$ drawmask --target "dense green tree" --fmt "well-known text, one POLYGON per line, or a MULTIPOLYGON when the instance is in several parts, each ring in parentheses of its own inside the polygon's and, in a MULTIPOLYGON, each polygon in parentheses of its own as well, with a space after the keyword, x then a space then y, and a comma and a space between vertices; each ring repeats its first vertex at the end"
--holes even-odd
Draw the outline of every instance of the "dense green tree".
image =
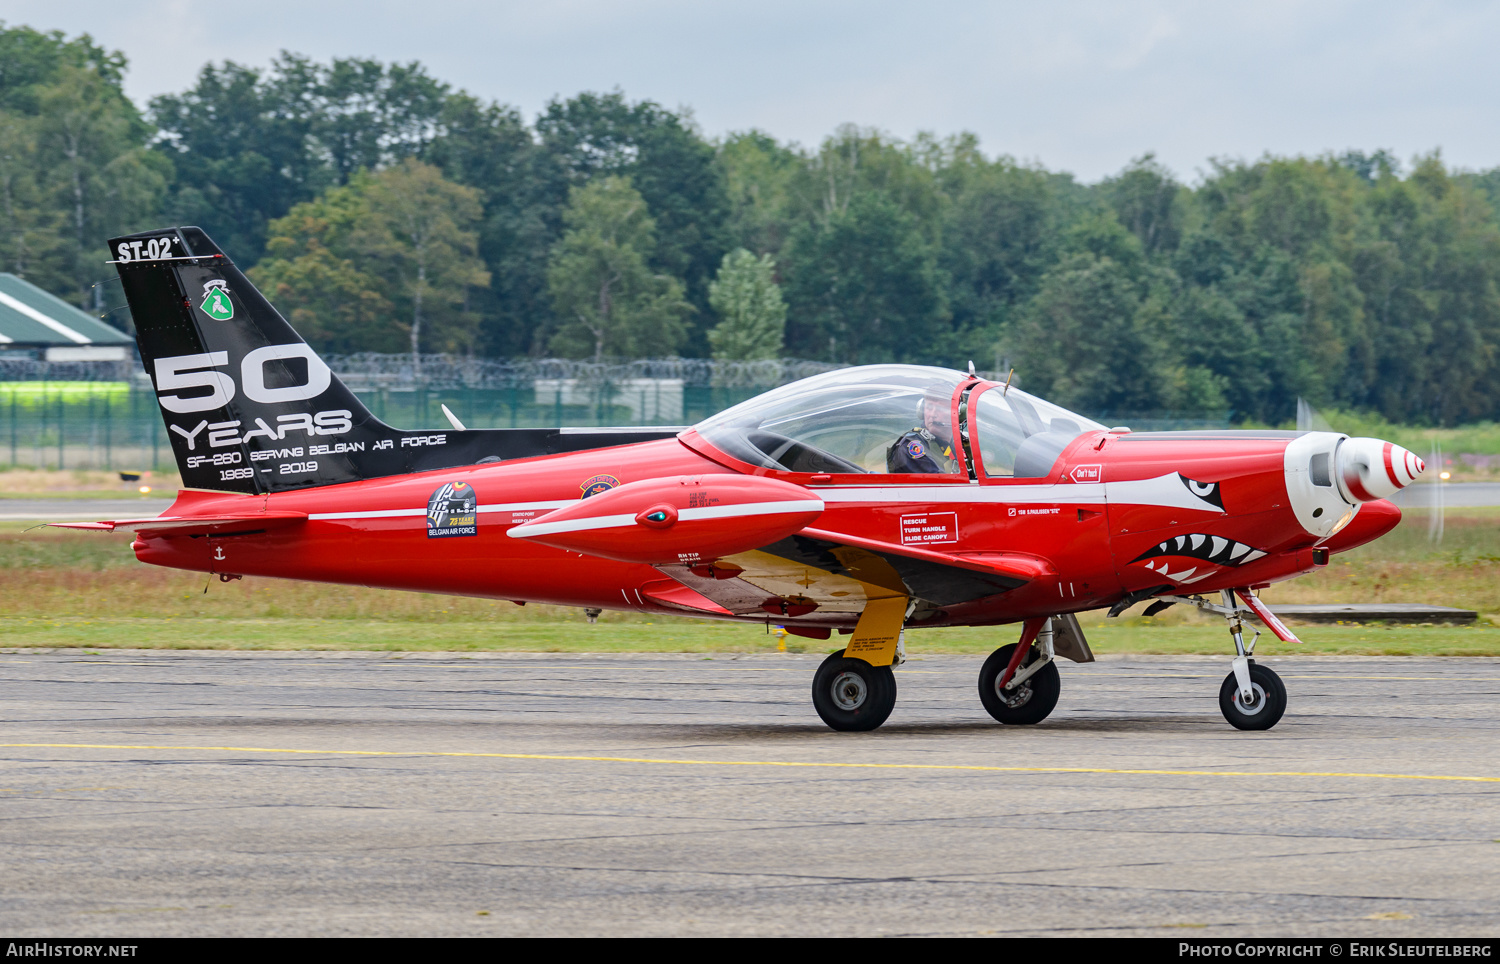
POLYGON ((254 265, 266 247, 268 224, 336 182, 311 140, 314 110, 313 79, 304 61, 284 55, 265 72, 231 63, 204 65, 193 88, 180 94, 158 96, 151 101, 151 116, 163 134, 155 148, 172 159, 178 173, 167 208, 173 221, 200 225, 240 265, 254 265))
POLYGON ((449 88, 430 77, 419 64, 385 65, 369 59, 337 59, 322 65, 298 55, 282 53, 266 72, 233 64, 205 65, 194 88, 179 95, 162 95, 151 100, 152 118, 164 135, 157 148, 175 160, 181 173, 170 206, 175 219, 200 224, 239 262, 253 265, 265 247, 267 223, 331 186, 346 183, 356 171, 374 169, 422 154, 437 136, 449 88))
POLYGON ((56 81, 60 70, 69 67, 90 72, 118 92, 122 92, 127 63, 123 53, 99 47, 87 33, 70 40, 60 31, 43 32, 24 26, 7 28, 0 20, 0 110, 31 117, 41 113, 40 96, 56 81))
POLYGON ((952 201, 943 229, 942 264, 953 280, 955 316, 980 324, 998 319, 1005 309, 1032 295, 1042 273, 1056 257, 1057 234, 1066 217, 1050 179, 1043 171, 1018 165, 1006 157, 990 162, 976 150, 962 152, 941 173, 943 188, 952 201))
POLYGON ((473 349, 478 320, 468 305, 470 290, 487 286, 490 280, 477 251, 477 227, 482 213, 478 190, 448 182, 434 166, 409 158, 396 166, 360 178, 367 205, 351 236, 351 244, 377 265, 394 286, 398 304, 404 305, 414 370, 419 371, 421 350, 456 351, 473 349))
POLYGON ((272 223, 268 257, 251 271, 251 279, 266 287, 281 307, 308 326, 304 334, 315 346, 330 350, 408 350, 419 373, 421 351, 461 351, 473 349, 478 319, 467 305, 471 291, 488 285, 489 277, 477 255, 477 226, 482 213, 476 190, 445 180, 435 167, 410 159, 374 174, 364 172, 317 200, 296 206, 288 216, 272 223))
POLYGON ((729 135, 718 147, 717 162, 722 171, 729 202, 726 235, 730 242, 755 254, 777 255, 786 241, 791 226, 790 187, 806 162, 797 150, 778 144, 769 134, 753 131, 729 135))
POLYGON ((647 357, 673 354, 686 338, 685 319, 693 307, 685 301, 682 285, 675 277, 655 272, 650 265, 656 244, 655 223, 642 196, 626 177, 608 176, 570 190, 569 206, 564 213, 565 232, 552 251, 547 277, 558 326, 550 341, 551 349, 566 357, 590 357, 599 362, 606 356, 647 357))
MULTIPOLYGON (((553 164, 556 200, 572 197, 565 190, 601 177, 626 176, 647 204, 655 224, 655 246, 650 258, 654 270, 682 280, 688 298, 699 310, 696 317, 706 318, 707 286, 727 247, 723 229, 729 208, 722 171, 715 161, 715 152, 686 119, 648 101, 629 103, 620 91, 605 94, 583 93, 569 100, 550 102, 535 123, 543 148, 553 164)), ((706 347, 703 326, 695 325, 690 340, 700 354, 706 347)))
POLYGON ((80 305, 101 306, 101 263, 107 259, 103 242, 113 233, 136 229, 155 213, 172 172, 171 165, 144 150, 152 130, 122 91, 125 57, 97 46, 86 34, 70 41, 59 32, 43 33, 24 27, 0 28, 0 221, 4 228, 0 253, 7 268, 80 305))
POLYGON ((481 315, 478 349, 491 356, 512 356, 543 349, 544 344, 533 344, 533 333, 552 328, 546 273, 549 250, 560 233, 560 216, 551 203, 547 170, 551 160, 539 150, 530 130, 514 108, 482 102, 464 93, 449 96, 439 120, 440 133, 424 154, 427 160, 441 168, 448 179, 482 191, 484 212, 478 248, 492 279, 489 288, 476 290, 472 308, 481 315))
POLYGON ((167 184, 171 167, 144 150, 149 129, 134 107, 106 77, 86 68, 64 67, 53 85, 40 96, 37 138, 47 183, 56 208, 64 211, 67 234, 64 257, 70 264, 76 303, 89 304, 93 300, 94 282, 99 279, 99 265, 107 259, 104 244, 109 235, 139 224, 142 217, 154 213, 167 184))
POLYGON ((1141 412, 1171 408, 1174 401, 1170 388, 1171 362, 1161 292, 1152 290, 1152 281, 1139 240, 1119 224, 1111 212, 1101 212, 1075 225, 1068 233, 1062 259, 1043 276, 1038 292, 1006 337, 1007 348, 1017 372, 1018 385, 1059 403, 1086 412, 1141 412))
POLYGON ((722 320, 708 334, 714 358, 724 360, 764 360, 780 358, 784 345, 786 306, 774 277, 775 264, 768 254, 757 257, 741 247, 725 256, 716 279, 710 285, 710 304, 722 320))
POLYGON ((1134 161, 1120 174, 1101 183, 1100 191, 1115 212, 1120 222, 1136 236, 1148 256, 1173 251, 1178 247, 1182 231, 1183 205, 1181 196, 1187 192, 1155 158, 1149 153, 1134 161))
POLYGON ((341 257, 333 248, 347 249, 345 242, 352 229, 351 216, 359 216, 352 192, 345 189, 320 200, 299 205, 287 216, 272 222, 266 257, 250 271, 250 277, 288 319, 307 342, 322 352, 342 353, 369 351, 393 353, 406 349, 408 340, 381 279, 348 257, 341 257))
POLYGON ((122 94, 126 60, 88 38, 0 25, 0 265, 78 303, 97 299, 104 238, 166 222, 202 224, 244 266, 268 255, 255 274, 315 343, 338 350, 459 350, 501 355, 558 351, 573 355, 768 355, 724 292, 784 292, 788 352, 833 360, 1014 363, 1027 386, 1093 411, 1233 410, 1235 418, 1289 421, 1297 398, 1436 425, 1500 415, 1500 170, 1454 172, 1436 154, 1401 163, 1388 151, 1213 161, 1198 182, 1185 186, 1147 153, 1098 184, 982 152, 973 135, 895 137, 844 125, 810 151, 754 130, 707 142, 688 115, 614 92, 555 99, 530 126, 515 109, 455 92, 420 65, 282 55, 264 68, 208 64, 190 89, 154 99, 146 118, 122 94), (446 209, 450 225, 427 235, 405 216, 424 205, 446 209), (442 235, 434 261, 422 253, 442 235))
POLYGON ((820 224, 802 223, 794 231, 787 250, 787 290, 790 309, 787 337, 794 353, 856 364, 893 360, 952 361, 942 278, 931 247, 923 237, 915 220, 880 191, 856 192, 846 207, 836 206, 820 224))

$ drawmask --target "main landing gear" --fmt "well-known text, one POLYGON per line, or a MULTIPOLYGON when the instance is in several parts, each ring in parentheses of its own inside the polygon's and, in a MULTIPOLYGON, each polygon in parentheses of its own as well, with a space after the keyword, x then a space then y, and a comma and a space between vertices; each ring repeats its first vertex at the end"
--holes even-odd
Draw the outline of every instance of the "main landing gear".
POLYGON ((884 723, 894 708, 897 696, 897 686, 891 666, 874 666, 862 659, 846 656, 840 651, 827 657, 816 672, 812 688, 814 706, 818 714, 830 728, 840 731, 867 731, 875 729, 884 723))
POLYGON ((993 718, 1002 723, 1018 725, 1036 724, 1045 719, 1056 706, 1060 692, 1060 676, 1055 663, 1053 624, 1049 617, 1026 620, 1020 642, 998 648, 985 662, 979 674, 978 686, 981 702, 993 718))
MULTIPOLYGON (((1061 682, 1055 659, 1061 657, 1086 664, 1095 658, 1074 615, 1026 619, 1019 642, 999 648, 985 661, 979 676, 979 695, 986 710, 1001 723, 1026 726, 1046 719, 1057 705, 1061 682)), ((882 634, 866 633, 857 627, 850 646, 827 657, 816 672, 811 693, 817 713, 830 728, 841 731, 871 731, 884 723, 893 710, 898 692, 892 668, 906 661, 900 628, 905 610, 894 602, 887 607, 882 634), (847 655, 859 651, 870 658, 847 655)))
POLYGON ((1231 671, 1221 685, 1219 699, 1221 712, 1230 724, 1241 730, 1267 730, 1274 726, 1284 714, 1288 699, 1284 683, 1274 671, 1253 661, 1254 646, 1260 634, 1256 632, 1248 644, 1243 639, 1242 614, 1253 611, 1281 639, 1292 642, 1298 641, 1264 605, 1247 590, 1238 590, 1249 608, 1242 608, 1236 603, 1235 590, 1221 590, 1222 605, 1216 605, 1200 596, 1182 597, 1158 597, 1159 602, 1182 602, 1226 617, 1236 652, 1231 671))

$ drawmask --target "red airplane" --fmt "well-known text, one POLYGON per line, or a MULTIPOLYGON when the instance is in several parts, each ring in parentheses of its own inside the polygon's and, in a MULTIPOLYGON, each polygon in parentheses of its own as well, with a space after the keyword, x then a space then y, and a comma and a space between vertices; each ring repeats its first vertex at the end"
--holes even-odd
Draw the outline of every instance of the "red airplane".
POLYGON ((1219 694, 1223 715, 1240 730, 1269 729, 1285 712, 1287 690, 1242 634, 1242 618, 1253 614, 1281 640, 1297 641, 1256 596, 1256 590, 1327 564, 1330 555, 1367 543, 1396 526, 1400 511, 1385 499, 1424 470, 1422 460, 1392 443, 1325 432, 1229 431, 1141 433, 1101 425, 1001 383, 934 366, 878 365, 835 371, 777 388, 687 429, 464 429, 404 432, 376 420, 200 228, 182 227, 109 241, 186 487, 161 518, 63 525, 71 528, 137 531, 132 547, 141 562, 233 577, 259 575, 583 607, 749 621, 813 639, 850 638, 816 670, 812 696, 818 715, 835 730, 874 730, 893 710, 906 628, 1021 623, 1020 640, 996 650, 979 671, 979 696, 1000 723, 1037 724, 1055 708, 1060 686, 1056 659, 1094 659, 1074 614, 1106 607, 1112 616, 1149 599, 1148 615, 1181 602, 1226 617, 1236 653, 1219 694))

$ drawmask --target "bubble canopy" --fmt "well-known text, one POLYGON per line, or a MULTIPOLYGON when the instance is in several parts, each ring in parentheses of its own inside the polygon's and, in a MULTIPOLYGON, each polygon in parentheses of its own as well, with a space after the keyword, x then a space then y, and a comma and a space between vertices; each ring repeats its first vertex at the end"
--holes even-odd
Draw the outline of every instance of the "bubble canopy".
MULTIPOLYGON (((786 385, 735 406, 695 426, 696 433, 712 447, 744 463, 774 471, 819 474, 885 474, 893 472, 893 445, 924 427, 935 436, 934 447, 952 446, 951 418, 932 419, 933 411, 951 412, 952 400, 962 384, 973 383, 977 392, 987 386, 954 369, 908 365, 876 365, 837 370, 786 385)), ((995 422, 980 428, 986 474, 992 477, 1013 475, 1033 436, 1045 436, 1042 446, 1055 458, 1067 441, 1086 431, 1103 431, 1103 426, 1011 388, 1001 403, 980 404, 981 419, 995 422)), ((1019 467, 1028 470, 1038 460, 1022 458, 1019 467)), ((1000 403, 998 387, 979 396, 981 400, 993 394, 1000 403)), ((955 450, 956 465, 962 465, 962 454, 955 450)))

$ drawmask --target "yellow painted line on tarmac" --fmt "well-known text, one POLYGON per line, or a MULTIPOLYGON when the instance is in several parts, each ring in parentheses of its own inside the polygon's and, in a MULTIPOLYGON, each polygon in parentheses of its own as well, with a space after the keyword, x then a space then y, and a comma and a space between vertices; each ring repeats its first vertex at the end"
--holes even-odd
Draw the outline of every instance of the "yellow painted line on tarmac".
POLYGON ((1250 771, 1126 768, 1003 766, 986 765, 822 762, 746 760, 696 760, 692 759, 450 751, 396 751, 210 746, 43 743, 2 743, 1 748, 103 749, 360 756, 365 757, 408 757, 471 758, 698 766, 813 768, 930 771, 965 771, 1025 773, 1141 775, 1228 777, 1307 777, 1500 783, 1500 776, 1477 776, 1328 771, 1250 771))

